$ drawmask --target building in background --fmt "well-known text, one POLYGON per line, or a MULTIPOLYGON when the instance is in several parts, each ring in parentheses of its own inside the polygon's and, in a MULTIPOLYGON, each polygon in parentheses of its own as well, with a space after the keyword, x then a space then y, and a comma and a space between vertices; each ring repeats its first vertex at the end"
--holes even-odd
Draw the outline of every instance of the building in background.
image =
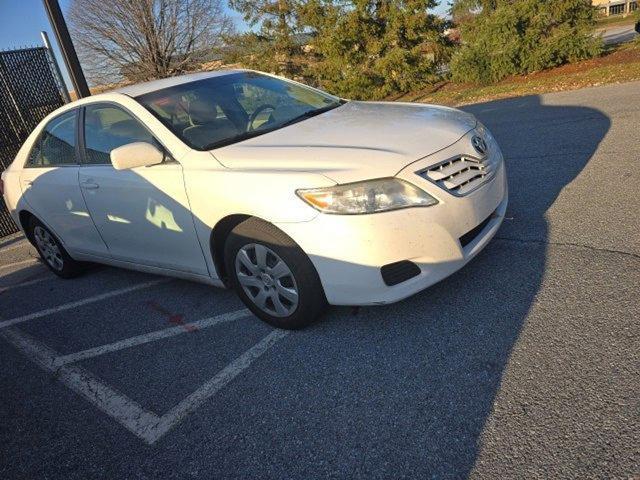
POLYGON ((597 7, 603 16, 621 15, 625 16, 637 10, 638 8, 638 0, 592 0, 593 5, 597 7))

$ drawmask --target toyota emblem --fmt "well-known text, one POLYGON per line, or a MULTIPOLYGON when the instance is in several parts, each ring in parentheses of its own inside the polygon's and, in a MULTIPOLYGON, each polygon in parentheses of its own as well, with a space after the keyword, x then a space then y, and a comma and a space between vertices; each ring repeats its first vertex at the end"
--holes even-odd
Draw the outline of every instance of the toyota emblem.
POLYGON ((488 148, 486 143, 484 139, 479 136, 475 135, 474 137, 473 135, 471 142, 475 150, 482 156, 486 155, 488 148))

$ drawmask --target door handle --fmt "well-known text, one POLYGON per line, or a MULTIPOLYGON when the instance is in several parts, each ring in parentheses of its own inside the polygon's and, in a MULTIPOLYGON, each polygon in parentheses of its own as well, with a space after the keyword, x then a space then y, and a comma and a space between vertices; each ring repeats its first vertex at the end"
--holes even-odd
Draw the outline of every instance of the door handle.
POLYGON ((95 183, 91 182, 84 182, 80 184, 82 188, 87 189, 98 189, 99 187, 99 185, 95 183))

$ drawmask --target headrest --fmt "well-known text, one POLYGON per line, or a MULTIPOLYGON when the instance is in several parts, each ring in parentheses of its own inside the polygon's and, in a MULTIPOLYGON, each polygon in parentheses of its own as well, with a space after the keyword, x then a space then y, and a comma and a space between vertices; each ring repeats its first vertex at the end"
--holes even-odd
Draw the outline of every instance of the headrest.
POLYGON ((193 99, 189 103, 189 115, 191 120, 194 125, 200 125, 213 122, 216 120, 218 114, 217 109, 217 103, 209 98, 203 97, 193 99))

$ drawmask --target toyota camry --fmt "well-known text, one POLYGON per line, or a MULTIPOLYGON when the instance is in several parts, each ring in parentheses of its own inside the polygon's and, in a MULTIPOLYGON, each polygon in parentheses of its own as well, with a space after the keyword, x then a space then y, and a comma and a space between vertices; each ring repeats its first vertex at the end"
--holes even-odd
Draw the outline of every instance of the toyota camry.
POLYGON ((3 196, 14 219, 37 249, 46 265, 64 279, 78 275, 89 261, 231 287, 256 316, 279 328, 299 328, 315 320, 327 305, 372 305, 394 303, 426 288, 460 269, 485 247, 500 226, 507 206, 507 183, 502 153, 492 134, 470 114, 451 108, 421 104, 348 101, 296 82, 253 71, 237 70, 193 74, 129 86, 70 103, 50 114, 32 133, 2 177, 3 196))

